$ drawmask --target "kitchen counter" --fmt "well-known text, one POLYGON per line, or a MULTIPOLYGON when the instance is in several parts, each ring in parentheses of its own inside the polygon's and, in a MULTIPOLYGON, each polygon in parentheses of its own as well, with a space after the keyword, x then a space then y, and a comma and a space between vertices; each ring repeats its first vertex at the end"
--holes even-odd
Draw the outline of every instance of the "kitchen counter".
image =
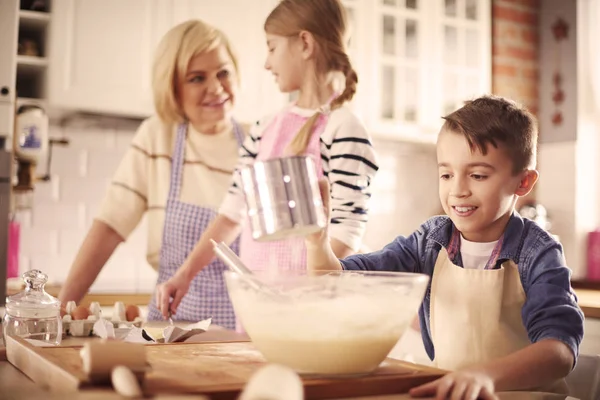
POLYGON ((578 298, 578 302, 586 318, 600 318, 600 290, 590 289, 585 289, 573 288, 578 298))
MULTIPOLYGON (((587 318, 600 318, 600 281, 577 280, 573 280, 572 285, 579 299, 579 303, 584 313, 587 318)), ((151 299, 152 293, 87 293, 80 304, 89 304, 92 302, 98 302, 101 306, 108 307, 112 307, 116 301, 121 301, 125 304, 134 304, 140 306, 147 306, 151 299)), ((61 286, 57 284, 48 284, 45 288, 48 293, 56 297, 60 290, 61 286)), ((7 296, 14 294, 22 290, 22 286, 17 286, 13 284, 8 289, 7 296)))
MULTIPOLYGON (((0 347, 0 398, 8 400, 27 400, 38 399, 61 400, 65 398, 64 393, 51 393, 38 386, 7 361, 0 347)), ((247 340, 247 336, 213 325, 208 331, 191 339, 196 342, 247 340)), ((108 400, 125 399, 109 388, 95 388, 68 394, 68 398, 75 400, 108 400)), ((527 392, 497 393, 501 400, 570 400, 569 396, 527 392)), ((406 394, 362 397, 347 400, 406 400, 412 398, 406 394)), ((99 340, 96 338, 75 338, 69 337, 63 341, 62 345, 81 345, 84 341, 99 340)), ((155 396, 156 399, 172 400, 179 399, 198 399, 202 396, 187 395, 189 396, 155 396)), ((156 327, 165 326, 164 321, 151 323, 156 327)))

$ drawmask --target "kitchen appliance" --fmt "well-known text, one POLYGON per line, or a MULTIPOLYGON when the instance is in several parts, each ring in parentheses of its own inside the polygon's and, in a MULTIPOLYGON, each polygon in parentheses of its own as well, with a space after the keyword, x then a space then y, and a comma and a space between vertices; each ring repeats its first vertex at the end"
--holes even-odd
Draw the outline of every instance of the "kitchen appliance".
POLYGON ((17 163, 17 183, 13 189, 16 210, 32 208, 34 184, 40 181, 45 182, 50 181, 50 173, 52 150, 53 145, 68 145, 69 140, 65 138, 49 138, 49 118, 45 111, 40 105, 32 103, 22 105, 17 111, 13 144, 14 152, 17 163), (46 172, 39 175, 40 164, 44 161, 46 162, 46 172))
POLYGON ((49 139, 48 138, 48 128, 49 124, 48 117, 44 110, 39 105, 31 104, 27 104, 18 108, 16 119, 14 141, 13 145, 16 159, 18 164, 17 171, 17 175, 18 181, 14 189, 17 208, 28 208, 31 206, 33 186, 36 174, 36 170, 40 161, 47 156, 49 139))
POLYGON ((242 188, 245 194, 252 233, 252 237, 258 241, 266 241, 279 240, 294 236, 305 236, 318 231, 326 226, 326 218, 320 193, 315 163, 310 156, 292 156, 256 162, 241 169, 240 173, 242 188))

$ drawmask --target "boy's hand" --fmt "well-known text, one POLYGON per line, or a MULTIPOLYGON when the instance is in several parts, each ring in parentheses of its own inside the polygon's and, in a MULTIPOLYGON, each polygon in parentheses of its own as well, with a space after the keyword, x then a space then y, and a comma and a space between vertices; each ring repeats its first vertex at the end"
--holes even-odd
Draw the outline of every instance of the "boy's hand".
POLYGON ((330 188, 329 181, 324 178, 319 180, 319 187, 326 219, 326 226, 320 231, 310 235, 307 235, 305 239, 306 239, 307 245, 316 247, 320 246, 324 243, 328 242, 328 229, 330 217, 331 210, 330 209, 330 188))
POLYGON ((484 373, 479 371, 457 371, 448 374, 437 380, 412 389, 409 392, 412 397, 419 397, 434 396, 438 400, 444 400, 448 399, 455 400, 474 400, 478 399, 487 400, 498 400, 498 398, 494 393, 494 383, 491 377, 484 373))

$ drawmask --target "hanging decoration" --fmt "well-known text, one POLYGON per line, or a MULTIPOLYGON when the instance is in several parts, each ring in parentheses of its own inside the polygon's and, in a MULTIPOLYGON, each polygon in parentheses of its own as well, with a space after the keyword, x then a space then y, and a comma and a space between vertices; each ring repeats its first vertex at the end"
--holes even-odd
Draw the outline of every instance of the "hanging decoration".
POLYGON ((563 116, 561 106, 564 102, 565 98, 565 93, 563 89, 563 76, 561 70, 561 43, 568 38, 568 33, 569 27, 565 20, 559 17, 551 27, 552 32, 555 40, 557 42, 555 56, 555 71, 553 75, 553 87, 552 100, 556 108, 551 118, 553 126, 558 126, 562 124, 563 120, 563 116))

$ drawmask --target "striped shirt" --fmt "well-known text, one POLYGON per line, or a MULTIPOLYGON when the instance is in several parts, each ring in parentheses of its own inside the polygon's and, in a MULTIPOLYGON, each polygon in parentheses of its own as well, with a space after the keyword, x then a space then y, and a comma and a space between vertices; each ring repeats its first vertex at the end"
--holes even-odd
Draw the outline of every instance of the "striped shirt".
MULTIPOLYGON (((165 208, 171 176, 171 162, 177 126, 165 126, 157 116, 145 120, 138 129, 109 186, 96 218, 113 228, 122 238, 127 239, 145 214, 147 218, 147 260, 152 267, 157 270, 165 216, 165 208)), ((215 134, 204 134, 197 131, 189 124, 185 147, 185 156, 180 194, 180 200, 190 204, 217 209, 222 201, 231 183, 231 176, 237 163, 239 147, 232 127, 215 134)))
MULTIPOLYGON (((323 172, 330 182, 331 192, 331 216, 329 232, 331 237, 340 241, 355 251, 359 249, 366 227, 368 211, 368 204, 371 194, 370 185, 378 169, 376 155, 369 135, 364 126, 348 107, 344 106, 333 111, 328 116, 327 123, 320 136, 320 149, 323 172)), ((238 170, 243 166, 252 164, 261 150, 261 140, 266 129, 270 129, 275 116, 271 116, 260 121, 250 129, 250 133, 240 151, 238 170)), ((233 183, 219 210, 220 213, 237 222, 243 222, 246 215, 246 206, 243 193, 240 188, 237 172, 233 183)), ((315 111, 292 106, 285 108, 282 112, 291 112, 308 119, 315 111)))

